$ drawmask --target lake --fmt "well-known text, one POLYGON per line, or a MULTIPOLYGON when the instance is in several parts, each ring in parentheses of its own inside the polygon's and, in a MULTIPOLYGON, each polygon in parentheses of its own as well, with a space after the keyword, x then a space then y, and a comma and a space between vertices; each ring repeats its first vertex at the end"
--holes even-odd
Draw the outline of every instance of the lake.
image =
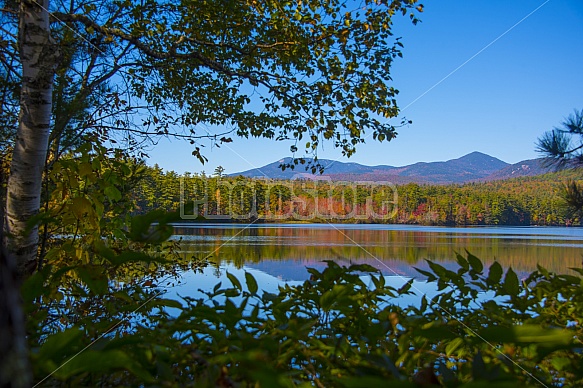
POLYGON ((282 282, 300 282, 309 278, 306 267, 322 269, 327 265, 322 260, 334 260, 340 264, 365 263, 373 266, 387 276, 394 277, 395 283, 401 283, 413 277, 422 282, 425 278, 413 268, 427 269, 426 259, 438 262, 448 268, 456 268, 455 252, 463 253, 467 250, 482 260, 486 266, 496 260, 505 268, 511 267, 523 278, 539 264, 553 272, 567 273, 569 267, 581 267, 583 256, 583 228, 549 227, 433 227, 409 225, 349 224, 188 224, 175 224, 175 234, 172 239, 181 241, 181 252, 186 256, 207 257, 213 265, 198 275, 186 274, 181 290, 174 290, 182 295, 190 295, 197 289, 211 287, 220 280, 224 280, 224 272, 228 270, 241 278, 244 271, 250 272, 257 278, 260 288, 274 292, 282 282))

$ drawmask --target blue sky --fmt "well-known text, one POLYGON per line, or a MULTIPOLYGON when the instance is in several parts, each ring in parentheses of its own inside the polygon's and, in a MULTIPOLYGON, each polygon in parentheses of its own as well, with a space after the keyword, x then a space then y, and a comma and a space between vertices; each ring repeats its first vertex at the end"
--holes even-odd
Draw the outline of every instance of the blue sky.
MULTIPOLYGON (((390 142, 379 143, 370 139, 349 159, 341 157, 341 153, 329 143, 319 150, 319 157, 372 165, 382 164, 400 166, 422 161, 441 161, 459 157, 473 151, 483 152, 510 163, 537 157, 534 144, 538 136, 557 125, 575 109, 583 109, 583 0, 475 0, 469 1, 425 0, 421 23, 414 27, 404 18, 396 21, 395 36, 402 36, 404 58, 395 62, 392 72, 395 87, 400 90, 398 102, 404 116, 413 121, 411 125, 400 129, 398 137, 390 142)), ((184 142, 163 140, 148 152, 150 165, 157 164, 167 170, 211 173, 219 164, 231 173, 259 167, 290 155, 290 143, 253 139, 235 139, 233 143, 215 149, 207 145, 205 155, 210 161, 203 166, 191 154, 192 146, 184 142)))

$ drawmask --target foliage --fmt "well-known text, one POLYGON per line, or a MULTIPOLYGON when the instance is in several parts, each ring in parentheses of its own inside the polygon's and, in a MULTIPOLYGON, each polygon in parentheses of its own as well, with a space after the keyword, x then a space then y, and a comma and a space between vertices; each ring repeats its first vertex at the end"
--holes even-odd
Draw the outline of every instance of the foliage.
POLYGON ((449 386, 496 384, 506 386, 543 384, 573 386, 583 383, 580 318, 583 314, 582 269, 572 276, 549 273, 541 267, 522 282, 510 268, 505 273, 497 262, 486 270, 479 259, 469 254, 457 256, 459 266, 455 272, 430 261, 431 271, 422 273, 441 291, 429 301, 424 295, 419 306, 400 307, 398 297, 414 292, 416 284, 411 280, 398 290, 387 285, 383 276, 370 266, 357 265, 346 268, 332 262, 321 272, 311 269, 311 279, 297 286, 285 285, 275 294, 261 292, 255 279, 248 272, 242 280, 228 274, 231 285, 218 284, 211 290, 202 290, 205 296, 198 299, 187 298, 182 302, 152 299, 147 323, 134 321, 128 328, 112 330, 104 339, 99 337, 113 322, 84 322, 47 338, 34 356, 36 378, 41 379, 97 338, 96 343, 52 374, 51 384, 115 384, 134 385, 158 381, 161 385, 234 386, 293 386, 306 384, 321 386, 359 386, 391 383, 400 386, 419 386, 434 381, 449 386), (154 312, 154 307, 168 306, 171 310, 154 312))
POLYGON ((548 158, 546 162, 555 165, 560 169, 571 166, 579 166, 583 165, 583 110, 576 110, 561 123, 561 127, 556 127, 552 130, 544 133, 538 140, 537 147, 538 151, 548 158))
MULTIPOLYGON (((118 150, 105 148, 96 142, 88 141, 55 162, 49 176, 51 182, 48 209, 37 217, 47 227, 40 270, 29 278, 22 289, 28 320, 28 338, 33 353, 34 365, 39 370, 50 369, 69 345, 72 338, 78 338, 81 332, 78 328, 83 327, 85 337, 94 339, 109 329, 125 330, 131 327, 129 317, 144 324, 149 320, 144 318, 161 302, 150 304, 146 311, 138 311, 144 301, 160 294, 155 288, 159 284, 175 284, 178 270, 195 269, 202 263, 193 258, 184 259, 176 253, 176 243, 165 243, 172 232, 169 222, 179 219, 178 214, 159 211, 131 217, 136 202, 130 193, 141 178, 144 166, 118 150), (46 341, 48 345, 39 350, 38 346, 46 341), (118 322, 113 328, 110 322, 118 322)), ((114 353, 107 356, 110 367, 122 362, 131 367, 126 355, 114 353)), ((103 357, 90 352, 84 357, 103 357)))
MULTIPOLYGON (((556 127, 552 130, 544 133, 538 140, 537 146, 537 150, 545 156, 547 165, 554 166, 558 170, 570 168, 571 169, 580 169, 583 165, 583 110, 576 110, 561 123, 561 127, 556 127)), ((566 208, 568 213, 581 215, 583 211, 583 202, 582 198, 583 186, 574 180, 568 180, 561 193, 566 208)), ((580 217, 581 224, 583 224, 583 218, 580 217)))
MULTIPOLYGON (((415 25, 424 7, 413 0, 382 2, 366 0, 357 7, 338 1, 287 2, 283 1, 259 2, 227 0, 220 3, 192 1, 177 2, 101 0, 90 4, 80 1, 50 4, 50 32, 53 46, 60 55, 52 60, 54 86, 52 107, 51 152, 56 154, 79 145, 80 136, 92 132, 105 139, 124 142, 128 147, 139 149, 140 142, 166 137, 189 140, 193 146, 193 154, 204 162, 202 139, 209 139, 213 146, 231 142, 233 136, 291 140, 292 149, 316 153, 319 144, 329 141, 349 156, 368 134, 378 141, 388 141, 396 136, 395 127, 380 120, 398 116, 397 91, 392 85, 390 70, 395 59, 402 56, 400 39, 393 36, 394 18, 406 14, 415 25)), ((5 27, 0 32, 0 55, 2 59, 0 86, 0 151, 13 142, 18 122, 18 103, 23 68, 18 43, 19 3, 8 2, 0 11, 0 19, 5 27)))

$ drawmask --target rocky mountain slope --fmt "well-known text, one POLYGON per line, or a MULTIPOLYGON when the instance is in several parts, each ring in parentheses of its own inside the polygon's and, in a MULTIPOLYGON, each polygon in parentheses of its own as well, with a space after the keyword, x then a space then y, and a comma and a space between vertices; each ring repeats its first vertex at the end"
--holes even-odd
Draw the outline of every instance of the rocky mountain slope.
MULTIPOLYGON (((411 182, 436 184, 463 183, 474 181, 494 180, 505 179, 522 176, 530 176, 543 174, 552 170, 543 166, 540 159, 527 160, 514 164, 509 164, 489 155, 479 152, 473 152, 459 158, 441 162, 422 162, 400 167, 384 165, 368 166, 350 162, 349 163, 324 159, 319 159, 320 164, 325 168, 324 175, 315 175, 305 171, 305 165, 298 165, 294 170, 288 169, 282 171, 279 165, 292 162, 290 158, 285 158, 258 168, 229 175, 235 176, 242 175, 248 177, 275 179, 326 179, 350 181, 387 181, 398 184, 411 182)), ((312 160, 306 160, 307 165, 312 160)))

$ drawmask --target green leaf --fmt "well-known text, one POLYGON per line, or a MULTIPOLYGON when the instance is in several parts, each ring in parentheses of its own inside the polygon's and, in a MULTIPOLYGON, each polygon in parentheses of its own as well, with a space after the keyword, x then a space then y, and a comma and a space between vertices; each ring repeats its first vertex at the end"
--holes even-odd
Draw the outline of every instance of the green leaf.
POLYGON ((446 354, 446 355, 450 356, 450 355, 454 354, 455 350, 465 343, 463 339, 458 337, 459 338, 455 338, 447 344, 445 348, 446 354))
POLYGON ((245 276, 248 289, 251 294, 255 294, 258 290, 258 285, 256 280, 253 276, 253 275, 247 272, 245 272, 245 276))
POLYGON ((559 371, 565 370, 571 363, 570 359, 566 357, 554 357, 551 359, 551 363, 554 368, 559 371))
POLYGON ((435 275, 427 271, 419 269, 420 268, 414 267, 413 267, 416 271, 427 277, 427 281, 430 282, 432 282, 436 280, 436 279, 435 275))
POLYGON ((127 370, 145 382, 150 382, 154 381, 152 375, 138 363, 132 359, 124 352, 120 350, 94 351, 92 350, 87 350, 65 362, 55 373, 56 378, 66 379, 79 374, 86 373, 93 373, 98 372, 107 374, 115 370, 127 370))
POLYGON ((237 289, 233 288, 229 288, 229 289, 224 290, 224 295, 228 298, 238 297, 240 295, 240 291, 237 289))
POLYGON ((414 334, 430 340, 441 340, 439 341, 450 339, 454 339, 459 338, 459 334, 455 333, 447 327, 443 325, 430 325, 420 329, 413 333, 414 334))
POLYGON ((520 326, 516 326, 513 331, 515 334, 517 342, 522 343, 538 343, 544 346, 567 345, 571 343, 573 338, 573 335, 570 331, 561 329, 549 329, 541 327, 537 325, 522 325, 520 326))
POLYGON ((91 203, 87 198, 83 197, 76 197, 72 199, 71 210, 76 217, 80 219, 84 218, 87 213, 91 213, 93 210, 91 203))
POLYGON ((442 266, 429 260, 426 260, 426 261, 435 275, 442 280, 448 280, 453 279, 458 277, 458 275, 442 266))
POLYGON ((80 176, 83 177, 93 174, 93 168, 91 163, 80 163, 78 167, 80 176))
POLYGON ((500 282, 503 272, 502 266, 497 262, 495 262, 490 266, 489 271, 487 282, 490 285, 498 284, 500 282))
POLYGON ((75 271, 79 276, 79 277, 87 286, 94 294, 101 295, 107 293, 108 289, 108 280, 103 271, 95 266, 90 265, 86 266, 80 266, 75 269, 75 271))
POLYGON ((122 199, 122 195, 121 193, 116 187, 112 186, 109 186, 104 189, 104 193, 109 200, 112 201, 118 201, 122 199))
POLYGON ((160 243, 168 239, 172 234, 174 230, 172 226, 168 223, 180 220, 180 215, 177 213, 168 213, 162 210, 155 210, 143 215, 139 215, 132 218, 129 236, 133 241, 139 242, 160 243))
POLYGON ((483 265, 480 259, 479 259, 466 250, 468 261, 470 265, 475 272, 480 273, 483 271, 483 265))
POLYGON ((21 288, 22 297, 26 303, 32 303, 35 298, 39 297, 44 294, 45 289, 44 284, 44 278, 41 272, 36 272, 26 279, 26 280, 21 288))
POLYGON ((126 232, 118 228, 115 228, 112 233, 114 237, 118 238, 119 239, 125 239, 126 237, 126 232))
POLYGON ((163 262, 163 259, 157 259, 150 256, 144 253, 140 252, 126 251, 108 260, 110 260, 114 264, 119 265, 130 262, 163 262))
POLYGON ((240 282, 235 275, 232 274, 228 272, 226 274, 228 278, 231 282, 233 286, 237 288, 238 290, 242 290, 242 287, 240 282))
POLYGON ((183 307, 181 303, 175 300, 171 299, 167 299, 163 298, 165 299, 156 299, 154 303, 155 305, 159 306, 172 307, 170 308, 182 309, 183 307))
POLYGON ((324 311, 328 311, 334 303, 335 301, 335 293, 331 290, 327 290, 329 291, 324 292, 320 298, 319 302, 321 307, 324 311))
POLYGON ((468 261, 461 255, 462 254, 456 253, 456 259, 458 263, 459 266, 465 270, 467 270, 469 269, 469 265, 468 261))
POLYGON ((413 284, 414 280, 415 279, 410 279, 409 281, 400 288, 398 289, 397 293, 400 295, 408 294, 413 284))
POLYGON ((94 248, 97 253, 104 258, 111 262, 115 259, 115 253, 112 249, 108 248, 105 244, 102 239, 96 239, 94 243, 94 248))
POLYGON ((95 213, 100 217, 103 217, 103 215, 105 208, 103 202, 99 200, 94 196, 91 196, 91 201, 95 209, 95 213))
POLYGON ((512 269, 513 268, 509 268, 506 274, 504 281, 503 286, 507 293, 512 296, 517 296, 519 292, 519 282, 518 278, 516 274, 512 269))
POLYGON ((220 288, 222 284, 222 282, 220 282, 216 284, 213 288, 213 292, 216 293, 220 288))
POLYGON ((537 344, 544 347, 561 346, 571 344, 573 337, 572 333, 567 330, 559 329, 544 328, 538 325, 530 324, 509 327, 503 326, 496 326, 485 328, 479 332, 481 337, 486 340, 491 342, 506 343, 529 344, 537 344))
POLYGON ((562 280, 573 286, 581 284, 582 279, 579 277, 571 275, 559 275, 558 277, 562 280))
MULTIPOLYGON (((38 359, 42 361, 49 360, 55 363, 58 363, 62 357, 68 354, 73 354, 81 345, 80 339, 85 335, 84 331, 74 327, 58 333, 50 335, 44 344, 42 345, 38 354, 38 359)), ((52 368, 53 366, 48 366, 52 368)))
POLYGON ((549 279, 549 273, 545 268, 541 266, 537 263, 537 268, 540 273, 547 279, 549 279))

